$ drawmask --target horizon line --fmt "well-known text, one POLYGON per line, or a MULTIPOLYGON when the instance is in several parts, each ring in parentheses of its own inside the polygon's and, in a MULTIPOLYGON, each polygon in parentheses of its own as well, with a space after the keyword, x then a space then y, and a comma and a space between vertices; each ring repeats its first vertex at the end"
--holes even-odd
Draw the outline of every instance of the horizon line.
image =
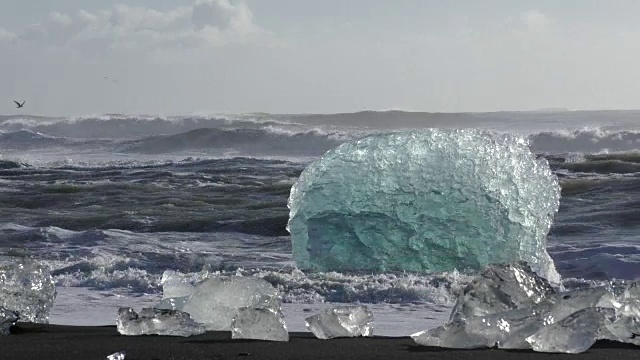
POLYGON ((573 109, 558 107, 550 107, 525 110, 504 110, 482 111, 425 111, 394 109, 365 109, 348 112, 343 111, 339 112, 278 112, 263 112, 259 111, 243 112, 228 112, 200 111, 162 114, 160 113, 152 114, 140 112, 138 113, 131 112, 127 113, 87 113, 80 115, 42 115, 29 113, 21 114, 0 114, 3 117, 17 117, 21 116, 47 118, 67 118, 80 117, 103 116, 187 116, 238 115, 258 115, 267 116, 271 115, 292 116, 312 116, 316 115, 323 116, 371 113, 389 113, 394 112, 398 113, 419 114, 481 114, 504 113, 549 113, 582 112, 621 111, 639 111, 640 108, 610 108, 588 109, 573 109))

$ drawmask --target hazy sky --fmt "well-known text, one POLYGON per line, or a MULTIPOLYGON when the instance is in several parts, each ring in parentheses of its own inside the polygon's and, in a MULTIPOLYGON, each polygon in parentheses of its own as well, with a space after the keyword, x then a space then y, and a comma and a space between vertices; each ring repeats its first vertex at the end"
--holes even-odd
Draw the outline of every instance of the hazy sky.
POLYGON ((45 115, 74 115, 104 113, 132 113, 163 114, 233 112, 323 113, 391 109, 452 112, 465 111, 522 110, 555 107, 578 109, 640 108, 640 0, 551 0, 547 1, 435 0, 173 0, 0 0, 0 114, 16 114, 12 99, 28 101, 23 112, 45 115))

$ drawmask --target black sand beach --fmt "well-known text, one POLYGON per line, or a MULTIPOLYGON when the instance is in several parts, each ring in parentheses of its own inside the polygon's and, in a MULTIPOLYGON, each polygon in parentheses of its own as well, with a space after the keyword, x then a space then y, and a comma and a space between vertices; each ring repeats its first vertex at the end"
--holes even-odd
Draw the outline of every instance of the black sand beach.
POLYGON ((452 359, 458 360, 473 359, 507 360, 512 359, 614 359, 618 360, 637 359, 640 355, 640 349, 634 346, 610 342, 599 342, 587 352, 580 355, 535 353, 531 351, 477 350, 459 350, 419 347, 409 338, 388 338, 384 337, 323 340, 315 339, 311 333, 291 333, 290 342, 286 343, 246 340, 232 340, 229 332, 212 332, 187 338, 160 336, 122 336, 117 333, 115 326, 94 327, 26 324, 19 324, 12 328, 12 335, 0 337, 0 347, 3 359, 19 360, 28 359, 72 360, 105 359, 107 355, 124 350, 126 354, 126 360, 144 360, 253 359, 452 359))

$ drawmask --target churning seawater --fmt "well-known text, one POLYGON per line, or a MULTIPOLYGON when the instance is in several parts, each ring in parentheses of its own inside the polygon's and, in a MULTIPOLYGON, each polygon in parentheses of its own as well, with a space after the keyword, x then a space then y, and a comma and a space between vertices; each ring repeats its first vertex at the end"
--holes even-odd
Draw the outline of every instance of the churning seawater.
POLYGON ((448 318, 448 307, 467 277, 456 272, 428 276, 402 273, 372 274, 308 273, 297 271, 291 257, 291 244, 285 228, 288 217, 287 200, 292 183, 308 163, 345 140, 380 131, 433 127, 474 127, 521 133, 529 138, 532 150, 549 161, 562 186, 561 206, 549 235, 549 251, 567 286, 584 286, 594 282, 640 277, 640 152, 640 112, 628 111, 591 112, 447 114, 377 112, 331 115, 299 115, 174 116, 168 117, 111 115, 64 118, 0 116, 0 251, 31 254, 51 266, 60 292, 52 316, 52 323, 79 324, 112 324, 117 306, 152 306, 161 296, 160 278, 165 269, 187 273, 214 272, 260 276, 282 290, 289 330, 304 330, 303 317, 331 303, 359 302, 371 305, 376 317, 376 334, 404 335, 436 325, 448 318))

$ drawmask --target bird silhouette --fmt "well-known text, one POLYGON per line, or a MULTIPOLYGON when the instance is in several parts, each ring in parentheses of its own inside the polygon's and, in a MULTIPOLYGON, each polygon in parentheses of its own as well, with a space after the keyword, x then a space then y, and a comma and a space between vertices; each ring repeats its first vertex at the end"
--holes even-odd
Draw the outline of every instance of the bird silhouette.
POLYGON ((22 108, 24 105, 26 101, 23 100, 22 103, 18 103, 20 102, 14 100, 15 105, 16 103, 17 108, 22 108))

